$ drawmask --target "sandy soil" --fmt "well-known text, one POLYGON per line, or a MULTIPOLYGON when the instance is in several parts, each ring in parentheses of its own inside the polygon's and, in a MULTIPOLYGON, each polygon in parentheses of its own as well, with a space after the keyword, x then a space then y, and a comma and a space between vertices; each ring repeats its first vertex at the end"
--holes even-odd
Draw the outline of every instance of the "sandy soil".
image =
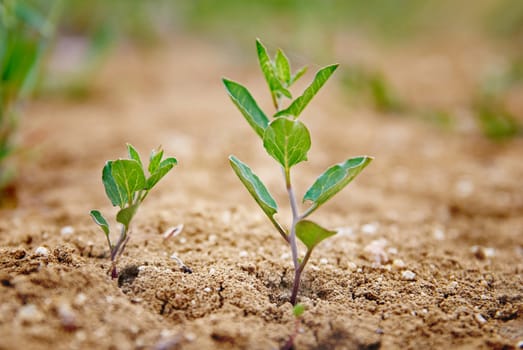
MULTIPOLYGON (((292 267, 288 249, 228 167, 227 156, 233 153, 249 164, 267 184, 282 207, 286 207, 281 173, 225 94, 219 78, 225 76, 245 83, 267 108, 271 108, 253 57, 191 39, 177 39, 169 48, 143 54, 127 47, 116 53, 96 80, 93 94, 83 102, 53 99, 30 104, 24 120, 22 140, 34 147, 21 168, 17 208, 0 211, 0 349, 279 349, 295 327, 289 297, 292 280, 292 267), (180 163, 147 199, 135 219, 131 240, 119 264, 123 271, 119 281, 109 279, 106 240, 87 214, 92 207, 114 213, 103 192, 101 170, 105 160, 125 156, 125 142, 131 142, 145 155, 159 144, 180 163), (163 231, 183 222, 185 232, 171 240, 163 241, 163 231), (170 256, 175 252, 193 271, 186 274, 170 256)), ((364 106, 353 107, 336 83, 329 83, 302 118, 311 129, 313 145, 308 162, 298 166, 293 177, 301 194, 326 167, 355 155, 368 154, 377 158, 352 185, 314 215, 315 220, 340 232, 317 248, 304 275, 299 299, 306 307, 296 340, 296 349, 516 349, 523 340, 523 140, 517 139, 501 144, 490 143, 465 121, 458 131, 450 132, 402 115, 380 115, 364 106)), ((460 107, 474 78, 474 68, 496 62, 496 49, 458 50, 442 46, 438 49, 390 50, 385 61, 378 50, 366 50, 368 61, 381 66, 404 95, 415 101, 460 107)), ((334 51, 340 54, 362 44, 348 40, 334 51)), ((284 222, 290 211, 281 212, 284 222)))

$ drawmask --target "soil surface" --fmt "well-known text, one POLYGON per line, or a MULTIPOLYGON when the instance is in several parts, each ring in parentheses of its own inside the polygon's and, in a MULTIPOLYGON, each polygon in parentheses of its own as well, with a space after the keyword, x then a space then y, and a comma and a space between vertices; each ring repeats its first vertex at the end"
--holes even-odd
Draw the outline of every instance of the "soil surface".
MULTIPOLYGON (((223 76, 245 83, 268 111, 272 108, 254 56, 198 40, 177 38, 168 48, 142 53, 126 46, 115 53, 95 81, 92 94, 84 100, 42 99, 26 107, 21 139, 31 149, 20 168, 17 208, 0 211, 0 349, 280 349, 296 327, 289 299, 293 273, 289 249, 229 168, 227 157, 231 152, 250 165, 270 189, 280 205, 282 222, 289 216, 281 172, 226 95, 219 79, 223 76), (130 142, 146 157, 151 149, 161 144, 167 155, 177 156, 179 164, 146 199, 135 219, 130 242, 118 265, 122 271, 119 280, 109 278, 106 239, 87 214, 94 207, 113 218, 115 210, 105 198, 100 173, 105 160, 126 156, 125 142, 130 142), (171 227, 184 223, 183 233, 165 241, 162 234, 171 227), (193 272, 184 271, 170 255, 176 254, 193 272)), ((516 349, 523 343, 523 139, 494 144, 479 134, 466 110, 461 110, 456 131, 445 131, 432 124, 399 113, 383 115, 364 105, 352 103, 336 82, 329 82, 301 118, 311 130, 313 144, 308 161, 296 167, 293 176, 299 196, 327 166, 364 153, 376 157, 373 163, 340 194, 311 217, 329 228, 338 229, 338 234, 317 247, 305 271, 298 301, 307 307, 299 325, 295 349, 516 349)), ((332 53, 335 61, 351 53, 383 69, 404 97, 415 103, 462 109, 480 70, 500 60, 497 49, 474 43, 452 45, 428 43, 410 48, 381 50, 351 38, 337 41, 332 53)), ((313 64, 313 70, 332 61, 313 64)))

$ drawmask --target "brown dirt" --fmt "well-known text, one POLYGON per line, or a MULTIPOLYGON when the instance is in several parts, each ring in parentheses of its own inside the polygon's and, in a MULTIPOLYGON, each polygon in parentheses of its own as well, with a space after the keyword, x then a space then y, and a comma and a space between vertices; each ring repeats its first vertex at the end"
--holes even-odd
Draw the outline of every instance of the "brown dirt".
MULTIPOLYGON (((277 349, 284 344, 295 325, 288 300, 293 275, 289 251, 228 167, 227 156, 232 152, 251 165, 276 196, 282 207, 286 207, 280 172, 224 93, 219 78, 224 75, 246 83, 256 96, 267 96, 252 55, 247 58, 195 40, 179 39, 168 49, 143 54, 126 47, 113 57, 96 81, 94 94, 87 101, 46 100, 31 104, 22 128, 24 141, 35 144, 30 161, 21 166, 18 208, 0 212, 0 349, 277 349), (143 153, 160 144, 181 163, 148 198, 135 220, 131 240, 119 264, 124 270, 120 283, 107 277, 108 262, 105 239, 87 215, 92 207, 114 214, 104 195, 100 175, 104 161, 125 155, 125 142, 131 142, 143 153), (164 229, 183 223, 185 232, 171 240, 162 240, 164 229), (174 252, 194 271, 185 274, 170 256, 174 252), (48 257, 34 252, 41 246, 49 248, 48 257)), ((308 162, 297 167, 294 178, 300 194, 325 167, 351 156, 369 153, 377 158, 344 192, 314 215, 314 219, 341 232, 317 248, 304 275, 299 298, 306 308, 296 340, 299 349, 514 349, 523 339, 523 228, 523 140, 517 139, 501 144, 490 143, 468 126, 449 133, 411 118, 379 115, 367 108, 348 106, 342 91, 332 82, 302 117, 312 131, 313 145, 308 162)), ((482 47, 489 55, 436 45, 439 49, 388 51, 386 62, 378 50, 366 50, 369 61, 382 66, 404 94, 417 101, 460 107, 475 72, 468 64, 480 67, 496 61, 496 50, 482 47), (435 58, 441 64, 421 65, 435 58)))

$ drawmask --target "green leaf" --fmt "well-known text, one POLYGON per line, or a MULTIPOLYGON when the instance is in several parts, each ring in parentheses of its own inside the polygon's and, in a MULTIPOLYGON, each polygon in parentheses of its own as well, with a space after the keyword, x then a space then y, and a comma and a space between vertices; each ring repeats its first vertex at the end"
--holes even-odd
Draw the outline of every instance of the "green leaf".
POLYGON ((300 220, 296 225, 296 235, 303 243, 309 251, 313 249, 316 245, 325 239, 334 235, 337 233, 336 231, 328 230, 313 222, 308 220, 300 220))
POLYGON ((171 157, 162 161, 159 166, 155 173, 152 174, 147 180, 146 189, 149 190, 153 188, 177 163, 177 159, 171 157))
POLYGON ((302 161, 307 160, 307 153, 311 146, 310 134, 307 128, 301 121, 284 118, 277 118, 270 123, 266 130, 263 138, 264 146, 268 153, 282 165, 286 171, 292 166, 302 161))
POLYGON ((150 156, 150 162, 148 168, 149 173, 152 174, 157 170, 161 162, 161 160, 163 156, 163 150, 152 150, 150 156))
POLYGON ((108 236, 110 231, 109 229, 109 225, 106 220, 103 216, 100 211, 96 210, 92 210, 91 209, 90 214, 95 223, 101 227, 104 232, 106 236, 108 236))
POLYGON ((112 162, 112 167, 111 172, 115 182, 121 191, 125 192, 128 202, 132 201, 136 191, 144 190, 146 183, 145 175, 142 168, 136 160, 132 159, 120 159, 112 162))
POLYGON ((143 168, 142 162, 138 152, 137 151, 132 145, 128 143, 127 145, 129 157, 132 159, 136 160, 140 165, 143 168))
POLYGON ((239 160, 235 156, 231 155, 229 159, 231 166, 236 174, 252 196, 268 217, 270 218, 278 212, 277 204, 265 186, 261 181, 257 175, 253 173, 251 169, 244 163, 239 160))
POLYGON ((374 158, 366 156, 362 156, 349 159, 345 162, 334 165, 327 169, 324 173, 320 175, 311 187, 307 191, 303 199, 304 202, 308 200, 313 202, 313 205, 317 208, 328 200, 341 190, 355 178, 374 158))
POLYGON ((125 229, 129 228, 130 223, 135 214, 139 206, 139 202, 135 204, 120 210, 117 214, 116 218, 117 222, 121 223, 122 224, 127 228, 125 229))
POLYGON ((126 192, 119 188, 119 187, 116 183, 114 178, 112 174, 112 169, 113 161, 108 161, 105 165, 102 172, 102 179, 105 189, 105 191, 113 206, 123 207, 127 201, 127 197, 126 192))
POLYGON ((326 82, 337 68, 339 64, 335 64, 323 68, 317 72, 315 77, 313 81, 306 89, 302 95, 293 101, 289 107, 277 113, 276 113, 275 117, 287 115, 291 115, 295 117, 298 117, 304 109, 326 82))
POLYGON ((290 85, 291 77, 291 70, 289 61, 285 54, 284 54, 282 50, 278 50, 275 57, 275 62, 276 68, 278 75, 278 77, 280 81, 286 83, 284 84, 290 85))
POLYGON ((289 86, 293 84, 299 79, 307 72, 308 68, 309 67, 305 66, 300 69, 292 76, 290 81, 289 86))
POLYGON ((266 127, 269 123, 269 119, 267 117, 257 104, 255 100, 247 89, 240 84, 226 79, 222 79, 224 85, 233 103, 235 104, 247 121, 259 136, 262 137, 266 127))
POLYGON ((256 39, 257 52, 260 65, 261 69, 268 84, 270 90, 273 95, 279 93, 289 98, 292 98, 292 96, 288 90, 284 88, 277 76, 275 67, 268 54, 266 49, 260 41, 256 39))
POLYGON ((303 304, 299 304, 298 302, 293 308, 293 315, 297 318, 301 317, 303 314, 305 310, 305 308, 303 304))

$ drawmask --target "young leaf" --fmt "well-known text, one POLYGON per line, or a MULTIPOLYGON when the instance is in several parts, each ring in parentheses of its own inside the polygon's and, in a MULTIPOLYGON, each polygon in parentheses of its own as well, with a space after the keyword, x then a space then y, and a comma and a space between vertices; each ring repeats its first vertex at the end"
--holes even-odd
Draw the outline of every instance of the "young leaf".
POLYGON ((282 85, 276 74, 274 65, 269 56, 266 49, 260 41, 256 39, 257 52, 260 65, 262 71, 268 84, 270 90, 272 94, 280 93, 288 98, 292 98, 292 96, 288 90, 282 85))
POLYGON ((121 223, 122 224, 128 229, 129 225, 137 210, 139 206, 139 202, 135 204, 120 210, 117 214, 116 218, 117 222, 121 223))
POLYGON ((269 119, 267 117, 257 104, 253 97, 245 87, 238 83, 223 78, 223 83, 233 103, 235 104, 247 121, 259 136, 262 137, 266 127, 269 123, 269 119))
POLYGON ((257 175, 253 173, 251 169, 244 163, 239 160, 235 156, 231 155, 229 159, 231 166, 236 174, 252 196, 268 217, 271 218, 278 210, 277 204, 265 186, 261 181, 257 175))
POLYGON ((105 189, 105 191, 113 206, 123 207, 127 201, 127 197, 126 192, 120 189, 116 183, 112 174, 112 167, 113 161, 107 161, 103 169, 102 175, 102 179, 105 189))
POLYGON ((304 75, 307 71, 308 67, 306 66, 305 66, 300 69, 292 76, 290 81, 289 86, 293 84, 304 75))
POLYGON ((120 159, 112 162, 112 167, 111 172, 114 179, 120 190, 126 193, 127 201, 131 201, 135 192, 144 189, 146 184, 145 176, 142 168, 138 162, 132 159, 120 159))
POLYGON ((282 165, 287 171, 292 166, 302 161, 307 160, 307 153, 311 146, 310 134, 307 128, 301 121, 284 118, 277 118, 270 123, 266 130, 263 138, 264 146, 268 153, 282 165))
POLYGON ((127 145, 129 157, 132 159, 136 160, 143 169, 143 167, 142 162, 138 152, 137 151, 132 145, 128 143, 127 145))
POLYGON ((339 64, 335 64, 323 68, 317 72, 315 77, 313 81, 306 89, 302 95, 293 101, 289 107, 275 114, 275 118, 276 117, 287 115, 291 115, 297 118, 316 94, 330 77, 337 68, 339 64))
POLYGON ((91 209, 90 214, 95 223, 101 227, 105 234, 105 235, 109 235, 110 230, 109 229, 109 225, 106 220, 103 216, 100 211, 96 210, 92 210, 91 209))
POLYGON ((290 85, 291 77, 291 71, 290 64, 287 57, 286 56, 283 52, 282 50, 278 50, 275 57, 275 63, 278 76, 279 80, 284 83, 288 86, 290 85))
POLYGON ((299 304, 298 302, 293 308, 293 315, 297 318, 301 317, 303 314, 305 310, 305 308, 303 304, 299 304))
POLYGON ((148 168, 149 173, 152 174, 157 170, 161 162, 161 160, 163 156, 163 150, 155 151, 157 150, 152 150, 150 156, 150 160, 148 168))
POLYGON ((150 190, 151 189, 177 164, 177 160, 174 158, 170 157, 162 161, 159 166, 157 170, 147 179, 146 184, 146 190, 150 190))
POLYGON ((349 159, 345 162, 334 165, 329 168, 321 175, 317 179, 311 187, 306 192, 303 199, 304 202, 308 200, 313 202, 313 205, 317 208, 328 200, 341 190, 357 176, 374 158, 366 156, 362 156, 349 159))
POLYGON ((313 222, 308 220, 300 220, 296 225, 296 236, 301 240, 308 250, 312 250, 315 246, 323 240, 336 234, 336 231, 328 230, 313 222))

